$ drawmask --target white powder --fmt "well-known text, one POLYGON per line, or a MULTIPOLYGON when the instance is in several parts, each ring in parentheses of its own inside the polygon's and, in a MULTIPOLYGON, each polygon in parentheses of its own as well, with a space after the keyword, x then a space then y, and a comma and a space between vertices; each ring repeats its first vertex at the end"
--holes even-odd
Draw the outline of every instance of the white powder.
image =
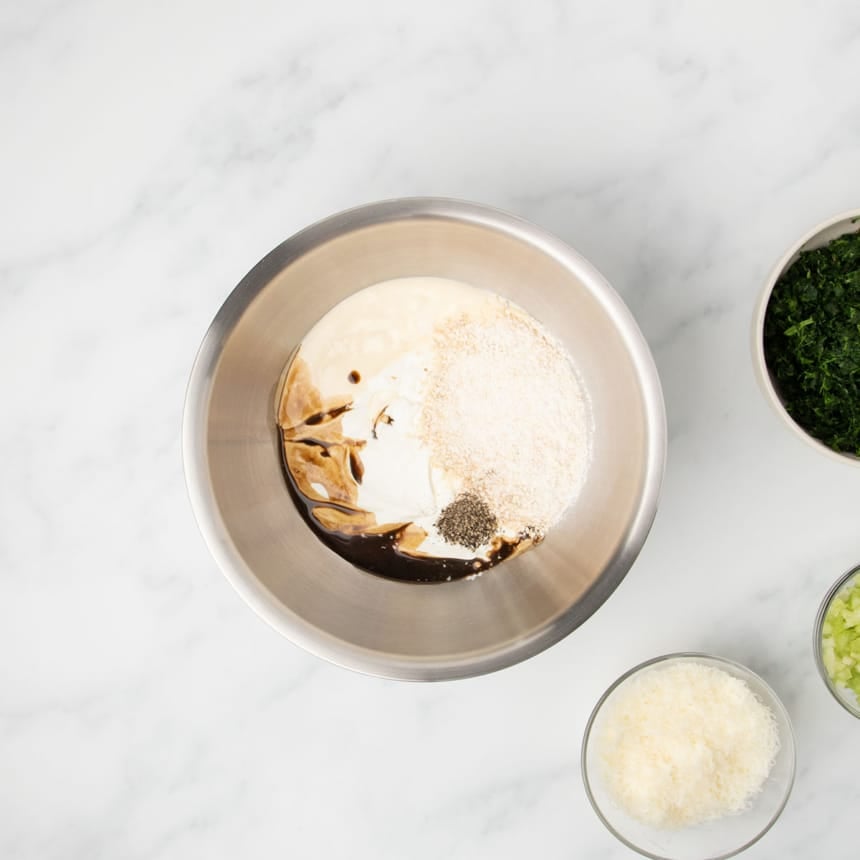
POLYGON ((622 687, 607 704, 605 722, 598 740, 599 754, 608 788, 618 803, 630 816, 655 827, 676 828, 707 821, 745 810, 762 787, 772 767, 779 748, 778 731, 773 714, 742 681, 716 668, 692 663, 681 664, 648 670, 622 687))
POLYGON ((579 491, 589 460, 589 415, 582 389, 566 351, 529 315, 498 296, 478 313, 466 313, 437 328, 428 384, 420 420, 421 438, 430 450, 432 464, 461 476, 468 488, 483 498, 501 523, 514 530, 532 529, 542 534, 557 521, 579 491))

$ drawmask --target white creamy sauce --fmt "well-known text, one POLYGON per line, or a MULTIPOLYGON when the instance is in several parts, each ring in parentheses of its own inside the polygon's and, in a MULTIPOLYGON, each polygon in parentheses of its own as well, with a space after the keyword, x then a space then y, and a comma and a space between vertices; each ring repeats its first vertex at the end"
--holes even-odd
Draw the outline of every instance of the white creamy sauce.
MULTIPOLYGON (((428 425, 463 427, 469 421, 478 422, 470 434, 462 434, 468 448, 480 443, 485 422, 505 422, 519 405, 509 399, 506 387, 517 374, 512 365, 507 378, 495 381, 492 362, 499 362, 498 354, 482 359, 480 337, 473 342, 471 359, 488 384, 469 379, 472 403, 451 398, 458 413, 427 417, 428 408, 446 412, 445 392, 432 391, 433 374, 450 376, 451 356, 439 356, 440 345, 451 325, 474 322, 478 331, 497 332, 493 327, 514 321, 556 364, 548 369, 548 394, 568 405, 562 441, 576 440, 573 449, 560 445, 569 475, 529 474, 529 462, 520 467, 525 482, 562 488, 567 497, 551 501, 550 509, 559 515, 576 493, 588 463, 588 418, 586 401, 569 358, 544 330, 522 310, 493 293, 450 280, 425 276, 384 282, 359 291, 335 306, 314 326, 301 344, 299 355, 309 368, 313 383, 325 401, 351 402, 351 408, 341 416, 343 436, 365 442, 359 453, 364 470, 358 489, 357 506, 374 514, 378 524, 413 522, 428 533, 419 551, 435 556, 467 559, 487 553, 489 541, 477 551, 445 540, 435 527, 441 511, 461 493, 470 490, 471 469, 462 463, 477 462, 495 468, 478 450, 459 451, 457 434, 446 431, 447 439, 428 444, 428 425), (511 414, 487 414, 484 399, 497 412, 507 404, 511 414), (579 460, 571 466, 571 449, 579 460)), ((531 341, 521 339, 513 344, 521 353, 510 358, 532 375, 529 382, 520 381, 521 399, 542 382, 527 362, 531 341)), ((520 536, 526 517, 499 517, 497 535, 510 539, 520 536)), ((500 458, 498 442, 493 451, 502 478, 509 459, 516 467, 517 450, 512 443, 509 456, 500 458)), ((528 421, 520 420, 515 444, 528 445, 528 421)), ((553 457, 550 451, 543 456, 552 470, 553 457)), ((532 413, 544 403, 525 404, 532 413)))

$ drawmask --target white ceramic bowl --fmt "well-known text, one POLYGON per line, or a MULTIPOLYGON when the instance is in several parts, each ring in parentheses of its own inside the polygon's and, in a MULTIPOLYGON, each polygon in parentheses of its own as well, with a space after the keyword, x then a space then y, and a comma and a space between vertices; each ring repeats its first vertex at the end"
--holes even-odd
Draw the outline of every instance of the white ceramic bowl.
POLYGON ((764 324, 767 309, 773 289, 783 274, 802 252, 821 247, 842 235, 860 230, 860 208, 831 218, 810 230, 787 251, 771 271, 756 307, 753 322, 753 361, 758 381, 767 399, 786 425, 798 436, 822 453, 835 460, 860 466, 860 458, 849 453, 837 452, 810 434, 792 418, 786 409, 767 365, 764 352, 764 324))
POLYGON ((771 687, 748 668, 727 659, 699 653, 677 653, 654 658, 631 669, 612 684, 597 703, 586 727, 582 748, 582 771, 587 795, 596 813, 612 834, 630 848, 655 860, 723 860, 744 850, 757 841, 773 826, 787 804, 794 780, 796 759, 794 735, 787 711, 771 687), (615 803, 603 777, 597 740, 601 735, 607 704, 637 676, 644 671, 679 663, 693 663, 713 667, 745 682, 757 698, 773 712, 778 728, 780 747, 775 763, 761 791, 746 811, 703 824, 676 830, 657 829, 632 818, 615 803))

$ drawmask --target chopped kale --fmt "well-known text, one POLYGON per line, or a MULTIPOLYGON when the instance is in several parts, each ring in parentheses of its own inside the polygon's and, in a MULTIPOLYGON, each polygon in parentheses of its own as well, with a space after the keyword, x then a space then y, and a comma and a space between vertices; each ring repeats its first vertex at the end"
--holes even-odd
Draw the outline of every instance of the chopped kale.
POLYGON ((764 324, 764 347, 766 362, 787 411, 800 426, 834 450, 860 455, 860 231, 838 237, 824 247, 803 252, 778 280, 769 301, 764 324))

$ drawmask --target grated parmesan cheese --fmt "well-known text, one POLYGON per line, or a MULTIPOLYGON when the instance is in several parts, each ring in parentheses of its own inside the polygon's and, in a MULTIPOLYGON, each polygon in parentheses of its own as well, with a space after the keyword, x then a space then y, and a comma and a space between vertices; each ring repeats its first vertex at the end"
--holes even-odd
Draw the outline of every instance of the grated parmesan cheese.
POLYGON ((680 828, 744 811, 767 779, 779 749, 778 729, 773 714, 742 681, 717 668, 693 663, 681 663, 644 671, 621 688, 607 701, 605 720, 598 738, 598 753, 607 787, 617 802, 630 816, 657 828, 680 828))

